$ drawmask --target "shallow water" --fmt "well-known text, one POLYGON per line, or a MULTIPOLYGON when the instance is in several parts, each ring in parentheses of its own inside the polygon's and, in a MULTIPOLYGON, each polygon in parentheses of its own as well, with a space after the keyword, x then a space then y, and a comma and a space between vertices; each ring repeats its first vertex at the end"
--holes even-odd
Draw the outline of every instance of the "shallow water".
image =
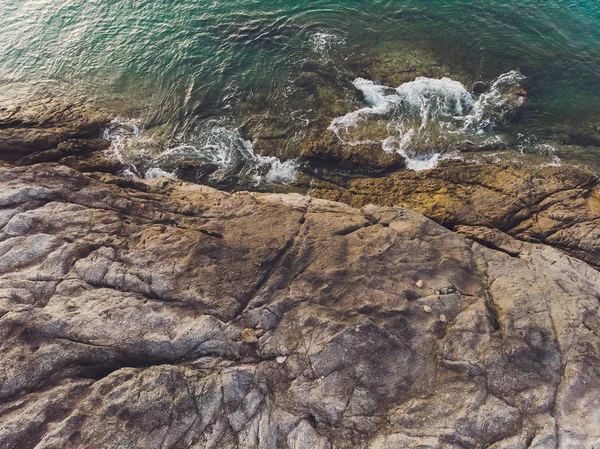
MULTIPOLYGON (((12 100, 31 90, 48 92, 54 95, 75 94, 111 105, 119 113, 147 128, 168 125, 168 135, 159 153, 187 147, 198 157, 209 161, 224 158, 257 160, 257 156, 248 154, 248 142, 236 131, 240 121, 235 110, 251 93, 266 90, 271 101, 284 103, 304 62, 330 60, 342 65, 346 58, 413 42, 426 46, 442 62, 463 68, 478 79, 490 81, 514 69, 523 73, 529 102, 512 133, 542 145, 559 129, 585 126, 586 133, 600 131, 600 2, 556 0, 483 0, 305 1, 226 0, 222 1, 121 0, 92 1, 82 0, 7 0, 0 16, 0 100, 12 100)), ((583 137, 583 145, 591 144, 583 137)))

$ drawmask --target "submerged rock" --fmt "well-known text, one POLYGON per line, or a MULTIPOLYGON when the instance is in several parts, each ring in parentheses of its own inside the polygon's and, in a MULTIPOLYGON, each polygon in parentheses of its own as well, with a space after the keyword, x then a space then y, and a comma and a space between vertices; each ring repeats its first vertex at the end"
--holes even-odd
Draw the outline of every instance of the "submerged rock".
MULTIPOLYGON (((450 76, 458 80, 471 80, 468 76, 440 63, 432 52, 421 43, 411 42, 396 42, 384 45, 372 54, 355 54, 351 57, 302 62, 301 73, 288 85, 272 91, 266 88, 249 93, 246 99, 237 109, 238 121, 242 122, 244 132, 252 142, 255 151, 259 154, 278 157, 284 160, 297 157, 304 157, 310 162, 327 162, 331 169, 350 169, 361 172, 371 172, 403 167, 405 159, 397 153, 384 151, 381 144, 388 134, 389 123, 369 123, 355 133, 356 141, 360 136, 361 144, 354 145, 341 141, 329 129, 334 121, 365 106, 364 97, 353 81, 360 77, 382 84, 395 87, 423 76, 438 78, 450 76)), ((428 149, 434 147, 436 142, 429 138, 428 149)))
POLYGON ((405 164, 404 158, 399 153, 385 153, 379 143, 351 145, 344 144, 334 133, 326 131, 320 138, 309 140, 303 145, 300 153, 304 160, 311 164, 311 168, 321 168, 327 171, 335 171, 346 170, 352 173, 370 173, 387 172, 404 168, 405 164))
POLYGON ((443 61, 441 53, 432 51, 428 43, 410 40, 406 41, 391 40, 382 42, 371 54, 353 54, 346 59, 345 65, 353 76, 375 80, 385 85, 394 86, 413 81, 418 77, 438 78, 451 77, 468 85, 472 84, 476 79, 476 74, 480 71, 479 67, 466 67, 463 59, 460 64, 443 61))
POLYGON ((345 114, 351 110, 353 104, 348 101, 348 93, 351 80, 345 72, 330 62, 312 62, 308 61, 303 64, 302 71, 289 87, 285 88, 285 93, 264 89, 251 92, 237 110, 238 121, 242 123, 244 132, 252 142, 254 149, 258 154, 277 157, 284 160, 301 156, 302 145, 324 132, 335 117, 345 114))
MULTIPOLYGON (((367 205, 361 209, 297 194, 227 194, 208 187, 162 178, 125 184, 109 174, 84 175, 59 165, 43 164, 26 167, 0 167, 0 446, 4 448, 332 448, 459 448, 594 447, 600 443, 600 274, 587 264, 549 246, 521 241, 518 253, 503 251, 508 244, 482 245, 405 208, 367 205), (427 279, 427 286, 454 286, 458 292, 441 296, 415 290, 415 279, 427 279), (253 334, 256 342, 244 343, 242 333, 253 334)), ((362 192, 400 204, 402 188, 417 190, 414 203, 433 204, 450 191, 473 199, 463 210, 479 211, 480 188, 495 174, 498 196, 490 215, 476 215, 489 224, 512 207, 538 214, 538 225, 546 212, 568 221, 556 198, 570 197, 575 210, 595 209, 594 179, 582 173, 568 184, 559 171, 545 172, 545 182, 517 171, 462 167, 454 174, 469 172, 470 185, 451 187, 446 178, 403 178, 407 184, 386 184, 378 197, 364 179, 346 191, 353 203, 368 203, 362 192)), ((451 207, 441 204, 438 215, 452 221, 451 207)))

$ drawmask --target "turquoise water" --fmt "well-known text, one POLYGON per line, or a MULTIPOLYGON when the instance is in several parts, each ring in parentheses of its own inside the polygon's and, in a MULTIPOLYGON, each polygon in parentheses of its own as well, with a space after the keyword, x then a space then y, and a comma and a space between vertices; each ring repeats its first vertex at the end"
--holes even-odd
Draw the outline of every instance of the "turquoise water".
POLYGON ((517 68, 525 75, 528 104, 514 132, 542 140, 559 126, 586 126, 581 142, 590 145, 589 133, 600 127, 600 2, 589 0, 475 0, 309 1, 223 0, 219 1, 165 0, 5 0, 0 17, 0 99, 15 98, 34 88, 55 94, 72 93, 92 99, 116 99, 128 108, 128 116, 138 115, 143 126, 169 123, 182 132, 202 129, 201 122, 233 118, 240 101, 250 93, 262 89, 285 102, 285 94, 307 60, 320 60, 325 56, 337 61, 397 43, 420 42, 446 63, 463 66, 485 81, 517 68))

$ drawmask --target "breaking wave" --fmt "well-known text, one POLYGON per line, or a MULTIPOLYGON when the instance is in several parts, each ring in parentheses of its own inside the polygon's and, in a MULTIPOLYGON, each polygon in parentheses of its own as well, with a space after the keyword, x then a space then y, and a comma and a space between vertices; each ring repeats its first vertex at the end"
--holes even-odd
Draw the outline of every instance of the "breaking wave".
POLYGON ((352 145, 380 142, 384 151, 401 153, 406 159, 408 168, 415 170, 434 168, 441 159, 452 157, 452 150, 466 142, 483 146, 496 143, 502 139, 495 131, 507 121, 513 112, 524 105, 526 95, 521 86, 526 78, 518 72, 512 71, 500 76, 484 88, 483 92, 478 95, 468 91, 460 82, 447 78, 437 79, 419 77, 396 88, 388 87, 359 77, 352 83, 362 94, 367 106, 333 120, 328 129, 336 134, 345 144, 352 145))
POLYGON ((209 179, 216 180, 229 176, 241 178, 248 183, 256 185, 263 183, 289 183, 295 180, 298 163, 294 160, 282 161, 275 157, 255 154, 251 142, 244 139, 236 128, 216 123, 207 123, 185 138, 169 139, 161 141, 153 137, 151 131, 146 134, 142 124, 135 120, 118 118, 113 120, 103 133, 103 138, 111 142, 111 149, 115 157, 127 167, 124 174, 141 178, 154 178, 160 176, 175 177, 179 167, 186 163, 192 163, 214 167, 209 179))

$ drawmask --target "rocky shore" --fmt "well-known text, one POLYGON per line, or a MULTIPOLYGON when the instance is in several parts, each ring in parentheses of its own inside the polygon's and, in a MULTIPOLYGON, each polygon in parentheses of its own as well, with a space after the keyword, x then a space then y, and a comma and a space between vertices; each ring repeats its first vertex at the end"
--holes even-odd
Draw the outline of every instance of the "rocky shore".
POLYGON ((9 49, 0 70, 0 329, 0 449, 600 449, 600 117, 594 8, 587 2, 500 5, 418 2, 328 5, 322 2, 250 2, 230 2, 71 2, 63 7, 9 6, 4 35, 9 49))
POLYGON ((4 448, 458 448, 592 448, 600 445, 600 282, 596 228, 599 210, 596 178, 576 169, 546 168, 526 176, 515 167, 449 167, 427 174, 399 174, 377 180, 353 181, 347 186, 320 185, 311 193, 348 202, 357 207, 299 194, 232 194, 177 180, 131 180, 99 172, 83 174, 63 165, 44 163, 21 167, 3 165, 0 174, 0 358, 0 446, 4 448), (401 206, 410 206, 440 221, 445 227, 401 206))
POLYGON ((310 192, 313 196, 336 201, 342 201, 356 207, 374 204, 385 206, 402 206, 421 213, 448 228, 467 235, 476 240, 484 234, 495 233, 506 234, 519 240, 550 245, 584 261, 598 269, 600 265, 600 185, 596 176, 587 170, 568 166, 528 167, 522 164, 469 164, 455 161, 443 164, 436 169, 419 172, 399 171, 377 178, 362 178, 347 180, 340 183, 323 180, 313 182, 310 192))
MULTIPOLYGON (((321 129, 291 149, 281 146, 291 135, 266 113, 246 123, 263 153, 299 157, 300 170, 294 185, 273 187, 278 193, 225 192, 201 183, 234 188, 209 177, 217 168, 189 161, 173 168, 176 175, 196 182, 162 178, 143 180, 119 176, 127 166, 100 136, 111 115, 84 103, 61 104, 41 100, 0 111, 0 224, 0 447, 9 449, 98 448, 302 448, 567 449, 600 447, 600 194, 598 177, 585 169, 512 163, 479 164, 451 161, 425 172, 406 171, 401 155, 385 153, 379 145, 343 145, 333 133, 321 129)), ((313 102, 342 96, 317 86, 329 75, 315 68, 299 84, 313 102)), ((346 113, 339 102, 331 102, 330 116, 346 113)), ((380 60, 375 66, 385 79, 387 63, 380 60)), ((246 113, 261 105, 248 103, 246 113)))

